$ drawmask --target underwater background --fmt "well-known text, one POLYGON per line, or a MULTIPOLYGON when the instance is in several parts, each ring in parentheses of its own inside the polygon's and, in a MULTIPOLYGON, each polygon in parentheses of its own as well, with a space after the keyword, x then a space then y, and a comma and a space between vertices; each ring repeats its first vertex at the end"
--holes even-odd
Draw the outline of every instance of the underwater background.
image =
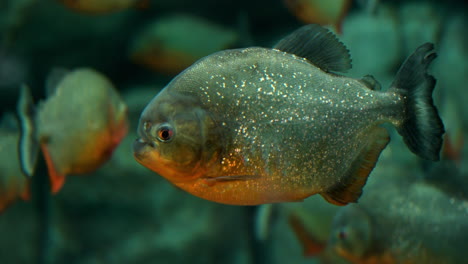
MULTIPOLYGON (((54 69, 92 68, 106 76, 113 84, 128 107, 128 133, 107 162, 91 173, 70 176, 57 194, 49 194, 46 162, 41 157, 30 185, 30 197, 26 201, 16 196, 0 214, 0 263, 84 263, 430 263, 468 263, 468 148, 464 142, 468 132, 468 3, 464 0, 438 1, 342 0, 331 1, 251 0, 226 1, 203 0, 140 1, 126 0, 118 1, 0 0, 0 109, 2 116, 16 111, 21 85, 28 84, 35 102, 47 99, 48 82, 54 69), (434 101, 444 122, 446 132, 441 161, 436 163, 423 161, 410 152, 393 128, 391 142, 381 155, 357 205, 369 216, 364 220, 340 207, 328 204, 318 195, 301 202, 256 206, 230 206, 203 200, 178 189, 161 177, 137 163, 132 155, 131 144, 135 140, 139 116, 146 105, 173 77, 200 58, 223 49, 255 46, 270 47, 287 34, 307 23, 318 23, 330 26, 350 51, 354 67, 345 75, 360 78, 370 73, 387 89, 403 60, 424 42, 434 42, 438 56, 430 70, 437 80, 434 101), (123 3, 117 8, 106 7, 107 2, 123 3), (351 223, 340 225, 343 216, 351 223), (359 225, 365 221, 365 232, 359 225)), ((11 177, 5 169, 19 158, 14 149, 0 148, 0 178, 11 177)), ((0 180, 0 192, 10 191, 6 180, 0 180)))

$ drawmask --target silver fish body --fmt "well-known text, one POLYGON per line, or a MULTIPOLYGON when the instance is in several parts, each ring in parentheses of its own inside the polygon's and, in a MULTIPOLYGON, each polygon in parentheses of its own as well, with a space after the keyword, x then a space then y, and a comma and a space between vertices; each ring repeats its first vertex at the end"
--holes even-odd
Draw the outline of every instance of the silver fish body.
POLYGON ((396 88, 383 92, 372 89, 378 85, 372 78, 360 80, 334 74, 314 65, 308 59, 280 50, 281 44, 278 49, 250 48, 222 51, 201 59, 170 82, 148 105, 142 114, 139 127, 140 140, 134 146, 135 157, 139 162, 162 175, 181 188, 202 198, 229 204, 253 204, 300 200, 314 194, 319 193, 332 203, 341 204, 356 200, 381 151, 388 143, 388 133, 378 125, 389 122, 398 127, 402 125, 405 118, 407 96, 396 88), (186 149, 191 143, 181 145, 177 140, 179 134, 186 135, 188 123, 193 129, 198 131, 194 141, 198 140, 195 156, 199 157, 190 170, 182 169, 184 165, 167 162, 181 149, 186 149), (166 123, 174 134, 174 141, 158 140, 154 128, 166 123), (189 118, 187 112, 195 115, 189 118), (182 121, 186 127, 181 129, 182 121))

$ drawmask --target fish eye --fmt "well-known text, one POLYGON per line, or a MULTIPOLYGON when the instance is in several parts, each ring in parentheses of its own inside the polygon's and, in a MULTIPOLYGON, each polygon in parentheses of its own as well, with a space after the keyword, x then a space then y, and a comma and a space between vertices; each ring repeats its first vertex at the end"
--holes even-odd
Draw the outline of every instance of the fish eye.
POLYGON ((166 123, 159 125, 156 130, 157 139, 162 142, 166 142, 170 141, 173 137, 174 135, 174 131, 172 127, 168 124, 166 123))

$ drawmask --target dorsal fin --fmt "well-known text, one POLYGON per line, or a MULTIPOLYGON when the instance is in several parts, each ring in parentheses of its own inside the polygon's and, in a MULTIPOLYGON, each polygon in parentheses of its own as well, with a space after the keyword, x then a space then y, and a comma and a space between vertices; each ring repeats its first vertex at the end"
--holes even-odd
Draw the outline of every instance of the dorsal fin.
POLYGON ((284 38, 275 45, 274 48, 306 59, 318 67, 325 71, 345 72, 352 68, 349 52, 345 45, 337 39, 335 35, 327 29, 315 24, 310 24, 300 28, 284 38))

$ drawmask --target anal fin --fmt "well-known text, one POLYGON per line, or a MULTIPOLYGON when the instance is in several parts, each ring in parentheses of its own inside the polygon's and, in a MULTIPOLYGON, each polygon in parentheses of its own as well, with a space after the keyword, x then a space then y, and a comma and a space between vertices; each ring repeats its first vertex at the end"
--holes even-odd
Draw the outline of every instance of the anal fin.
POLYGON ((362 189, 366 183, 368 177, 377 162, 381 152, 386 146, 390 139, 387 130, 380 127, 378 127, 370 131, 370 137, 367 146, 364 147, 361 152, 350 166, 346 172, 342 182, 340 182, 325 192, 321 194, 325 200, 333 204, 342 206, 352 202, 357 202, 362 193, 362 189))
POLYGON ((62 188, 65 181, 65 175, 57 171, 51 156, 47 148, 47 144, 41 144, 41 148, 43 153, 44 158, 46 162, 48 169, 49 176, 50 180, 50 185, 51 191, 54 195, 56 193, 62 188))

